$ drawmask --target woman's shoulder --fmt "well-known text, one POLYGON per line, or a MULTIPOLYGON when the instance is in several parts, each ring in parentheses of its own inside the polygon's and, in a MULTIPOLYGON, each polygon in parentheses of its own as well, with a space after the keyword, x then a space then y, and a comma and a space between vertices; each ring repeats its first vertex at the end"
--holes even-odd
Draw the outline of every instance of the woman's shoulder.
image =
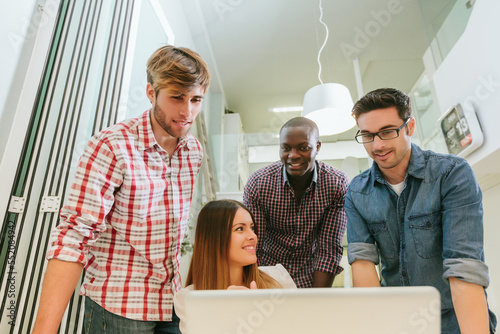
POLYGON ((259 269, 260 270, 273 278, 279 283, 280 283, 283 288, 298 288, 290 275, 284 266, 280 264, 278 264, 274 266, 260 266, 259 269))

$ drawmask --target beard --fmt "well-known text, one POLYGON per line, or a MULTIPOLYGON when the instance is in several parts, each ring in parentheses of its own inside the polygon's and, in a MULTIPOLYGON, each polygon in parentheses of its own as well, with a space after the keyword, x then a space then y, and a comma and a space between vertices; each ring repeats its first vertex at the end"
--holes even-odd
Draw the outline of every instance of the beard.
POLYGON ((179 139, 185 137, 186 135, 189 131, 189 129, 183 132, 177 133, 175 133, 175 132, 170 125, 166 123, 164 115, 166 114, 160 109, 156 103, 155 103, 153 107, 153 116, 158 124, 160 125, 163 130, 171 136, 179 139))

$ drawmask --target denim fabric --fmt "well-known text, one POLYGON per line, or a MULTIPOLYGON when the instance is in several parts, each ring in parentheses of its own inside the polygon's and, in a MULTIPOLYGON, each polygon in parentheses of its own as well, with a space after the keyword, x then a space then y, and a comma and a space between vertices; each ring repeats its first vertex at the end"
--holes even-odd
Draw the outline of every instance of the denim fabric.
MULTIPOLYGON (((380 257, 381 265, 381 286, 434 286, 440 291, 443 316, 443 326, 456 326, 456 328, 447 328, 446 333, 460 333, 453 308, 448 277, 454 277, 487 287, 489 283, 488 269, 484 262, 483 243, 483 221, 482 194, 471 168, 464 159, 450 155, 444 155, 422 150, 412 143, 411 155, 403 190, 399 197, 384 179, 375 162, 371 168, 353 179, 347 193, 345 207, 348 219, 347 230, 349 263, 359 260, 368 260, 378 264, 380 257)), ((495 316, 490 312, 490 320, 493 327, 496 323, 495 316)))
POLYGON ((177 334, 181 334, 179 327, 179 320, 173 309, 172 322, 150 321, 143 321, 128 319, 112 313, 106 310, 98 304, 86 296, 85 301, 84 328, 83 334, 156 334, 160 333, 177 334))

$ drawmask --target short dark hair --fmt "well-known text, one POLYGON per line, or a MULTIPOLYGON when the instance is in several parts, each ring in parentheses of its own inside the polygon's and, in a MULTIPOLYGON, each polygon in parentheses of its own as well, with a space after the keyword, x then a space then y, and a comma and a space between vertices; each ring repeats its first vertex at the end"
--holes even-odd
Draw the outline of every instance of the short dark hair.
POLYGON ((368 93, 357 102, 355 104, 352 110, 352 114, 356 120, 362 114, 373 110, 394 107, 397 109, 399 117, 403 120, 406 120, 412 116, 412 113, 410 99, 404 92, 393 88, 379 88, 368 93))
POLYGON ((280 131, 280 135, 283 130, 283 129, 291 127, 305 127, 309 128, 311 134, 316 141, 319 141, 319 130, 317 124, 313 121, 305 117, 295 117, 286 122, 281 128, 280 131))

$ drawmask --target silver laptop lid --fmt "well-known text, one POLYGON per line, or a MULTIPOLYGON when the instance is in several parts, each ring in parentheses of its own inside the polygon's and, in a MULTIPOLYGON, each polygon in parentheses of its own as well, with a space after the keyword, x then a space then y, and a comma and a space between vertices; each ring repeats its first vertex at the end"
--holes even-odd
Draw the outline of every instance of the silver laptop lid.
POLYGON ((417 333, 440 334, 440 294, 434 287, 384 287, 382 288, 354 288, 348 289, 336 288, 233 290, 191 291, 186 296, 186 324, 190 334, 247 334, 308 333, 375 334, 408 334, 417 333))

